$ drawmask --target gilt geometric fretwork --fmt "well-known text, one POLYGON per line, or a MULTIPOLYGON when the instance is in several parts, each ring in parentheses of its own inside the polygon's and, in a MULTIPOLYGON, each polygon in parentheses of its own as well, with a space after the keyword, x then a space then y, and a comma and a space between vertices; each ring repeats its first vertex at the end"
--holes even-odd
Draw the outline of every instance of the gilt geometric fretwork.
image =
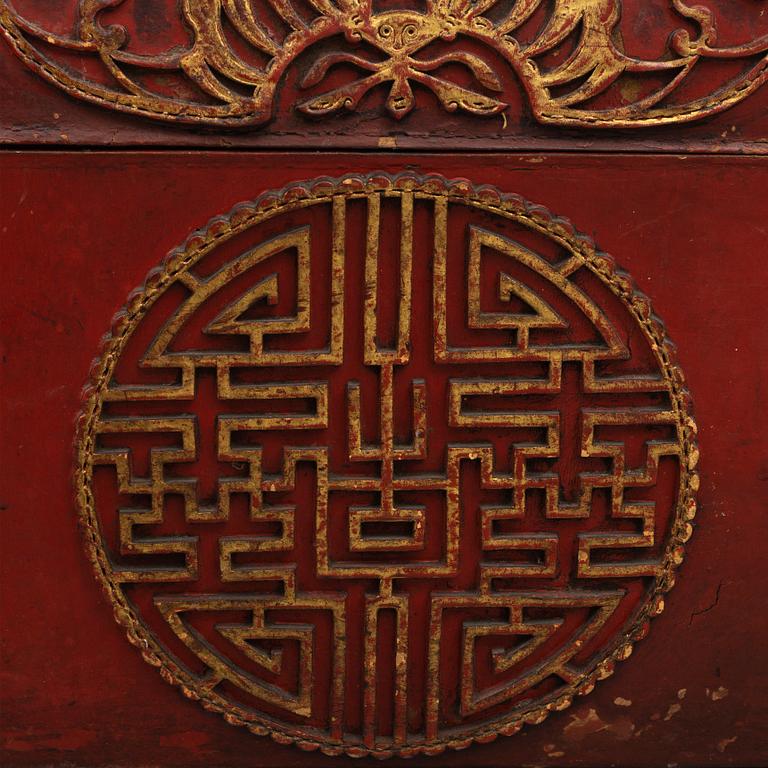
POLYGON ((70 0, 52 16, 31 0, 0 0, 0 29, 16 53, 40 75, 72 95, 114 109, 159 120, 226 127, 255 126, 269 122, 280 109, 318 118, 347 110, 375 110, 400 120, 420 104, 480 116, 510 114, 513 91, 523 93, 532 117, 540 123, 580 127, 641 127, 686 122, 722 111, 746 98, 768 80, 768 25, 761 2, 739 3, 740 30, 734 34, 722 3, 693 4, 682 0, 289 0, 162 0, 147 4, 127 0, 70 0))
POLYGON ((154 272, 117 317, 94 368, 79 426, 76 485, 91 558, 130 639, 166 679, 234 724, 331 755, 429 754, 514 732, 566 707, 614 670, 662 607, 695 515, 695 429, 683 378, 661 324, 625 273, 565 221, 493 188, 428 176, 374 174, 303 182, 239 206, 192 236, 154 272))

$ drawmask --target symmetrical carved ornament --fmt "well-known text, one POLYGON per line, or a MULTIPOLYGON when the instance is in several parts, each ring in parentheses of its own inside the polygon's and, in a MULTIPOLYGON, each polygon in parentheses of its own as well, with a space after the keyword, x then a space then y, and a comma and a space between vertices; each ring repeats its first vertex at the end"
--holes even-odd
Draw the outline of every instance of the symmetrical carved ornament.
POLYGON ((541 123, 581 127, 637 127, 678 123, 703 117, 733 106, 758 88, 768 79, 768 33, 736 44, 721 44, 716 13, 706 5, 670 0, 665 12, 675 19, 664 56, 651 59, 626 51, 627 0, 395 0, 389 4, 366 0, 186 0, 167 4, 166 17, 181 15, 186 40, 169 48, 134 41, 118 12, 132 13, 132 0, 79 0, 69 35, 53 31, 33 17, 15 9, 25 0, 1 0, 0 26, 18 55, 44 77, 73 95, 115 109, 162 120, 227 127, 262 125, 273 117, 288 75, 294 70, 288 106, 310 116, 324 116, 343 110, 357 110, 372 90, 386 89, 385 109, 396 119, 404 118, 418 103, 413 89, 430 92, 443 109, 481 116, 502 113, 510 108, 505 93, 511 77, 525 91, 533 117, 541 123), (722 79, 702 80, 698 77, 708 63, 726 61, 742 65, 722 79))
POLYGON ((195 233, 157 268, 117 316, 94 365, 78 430, 76 492, 90 557, 132 644, 187 696, 258 734, 335 755, 433 754, 510 734, 569 706, 626 658, 663 606, 695 514, 697 448, 688 395, 664 328, 626 275, 565 221, 493 188, 429 177, 376 175, 304 182, 244 204, 195 233))

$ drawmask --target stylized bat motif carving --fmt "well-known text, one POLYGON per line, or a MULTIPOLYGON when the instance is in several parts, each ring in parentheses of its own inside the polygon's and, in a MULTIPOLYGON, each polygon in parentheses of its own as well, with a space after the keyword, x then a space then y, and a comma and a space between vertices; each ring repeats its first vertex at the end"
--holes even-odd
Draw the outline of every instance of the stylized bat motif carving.
POLYGON ((413 83, 432 92, 444 109, 480 115, 496 114, 509 108, 504 98, 500 62, 506 62, 526 92, 534 117, 542 123, 592 127, 634 127, 684 122, 721 111, 747 97, 768 79, 768 33, 734 46, 719 46, 715 13, 704 6, 669 0, 670 9, 681 25, 671 33, 664 58, 649 60, 626 53, 621 42, 622 0, 429 0, 417 10, 380 10, 369 0, 181 0, 177 10, 190 34, 189 44, 151 55, 128 49, 127 29, 106 19, 118 6, 131 5, 131 0, 80 0, 72 36, 53 35, 16 11, 10 2, 0 2, 0 25, 18 54, 42 74, 71 94, 118 109, 166 120, 228 126, 265 124, 274 114, 276 96, 290 67, 302 56, 298 90, 321 89, 321 94, 295 98, 295 107, 305 114, 323 116, 342 109, 355 110, 370 91, 380 85, 389 89, 385 108, 399 120, 415 107, 413 83), (674 94, 704 60, 742 59, 744 69, 706 94, 676 99, 674 94), (56 60, 50 51, 61 48, 98 58, 113 80, 91 78, 56 60), (162 77, 147 78, 145 73, 182 75, 193 90, 182 95, 160 85, 162 77), (360 71, 359 78, 335 86, 331 75, 340 64, 360 71), (647 88, 620 88, 627 78, 654 77, 647 88), (447 65, 458 65, 467 74, 459 84, 441 70, 447 65), (542 59, 559 51, 567 53, 555 65, 542 59), (436 42, 451 50, 433 56, 428 49, 436 42), (477 52, 487 48, 488 59, 477 52), (605 96, 607 105, 595 106, 605 96))

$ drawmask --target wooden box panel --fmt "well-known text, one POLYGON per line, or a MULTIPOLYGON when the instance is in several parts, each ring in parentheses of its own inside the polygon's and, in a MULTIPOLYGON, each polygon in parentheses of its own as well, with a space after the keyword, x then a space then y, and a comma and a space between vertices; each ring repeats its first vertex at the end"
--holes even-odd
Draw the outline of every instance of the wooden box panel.
MULTIPOLYGON (((112 315, 163 256, 209 219, 265 191, 300 179, 381 172, 470 178, 545 206, 591 235, 629 271, 664 320, 695 403, 701 461, 696 529, 664 611, 629 659, 587 697, 512 736, 437 757, 414 756, 413 765, 440 765, 695 766, 761 766, 766 757, 766 625, 764 614, 766 528, 764 524, 767 443, 763 417, 768 354, 764 308, 768 277, 763 263, 768 205, 764 192, 766 164, 761 158, 724 158, 576 155, 306 155, 299 169, 288 154, 22 152, 3 155, 2 231, 5 244, 4 333, 2 586, 5 681, 2 688, 4 765, 199 765, 266 766, 351 764, 349 758, 307 754, 233 727, 168 686, 128 642, 92 572, 82 545, 72 487, 73 443, 83 383, 112 315)), ((357 764, 380 764, 366 757, 357 764)))

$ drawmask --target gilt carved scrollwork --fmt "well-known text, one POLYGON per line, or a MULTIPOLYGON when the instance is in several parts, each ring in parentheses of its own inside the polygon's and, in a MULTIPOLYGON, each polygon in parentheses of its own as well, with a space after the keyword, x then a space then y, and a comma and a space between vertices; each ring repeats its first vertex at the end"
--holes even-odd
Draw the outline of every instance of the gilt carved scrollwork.
POLYGON ((79 0, 68 33, 47 29, 31 11, 26 15, 15 8, 24 0, 6 0, 0 4, 0 25, 15 51, 41 75, 73 95, 110 108, 167 121, 227 127, 264 125, 274 117, 277 98, 288 99, 290 109, 320 118, 344 110, 361 110, 373 91, 382 94, 384 110, 399 121, 416 107, 415 89, 430 93, 442 109, 483 116, 509 112, 510 76, 524 92, 533 118, 541 123, 577 127, 638 127, 678 123, 698 119, 734 105, 759 88, 768 78, 768 29, 751 38, 722 42, 717 13, 706 5, 669 0, 657 23, 669 25, 666 51, 650 59, 647 53, 633 53, 625 31, 636 15, 659 10, 634 8, 625 0, 436 0, 388 4, 364 0, 188 0, 166 6, 162 28, 177 24, 181 37, 164 47, 159 26, 156 41, 133 41, 124 20, 131 15, 132 0, 79 0), (707 80, 700 75, 714 62, 739 65, 707 80), (286 95, 282 92, 291 69, 299 68, 286 95))
POLYGON ((332 755, 432 754, 509 734, 564 708, 615 670, 663 607, 695 515, 698 452, 684 379, 661 324, 627 276, 565 221, 497 189, 431 177, 378 175, 301 183, 243 205, 194 234, 131 296, 95 362, 78 433, 76 485, 90 556, 129 638, 169 681, 235 725, 332 755))

